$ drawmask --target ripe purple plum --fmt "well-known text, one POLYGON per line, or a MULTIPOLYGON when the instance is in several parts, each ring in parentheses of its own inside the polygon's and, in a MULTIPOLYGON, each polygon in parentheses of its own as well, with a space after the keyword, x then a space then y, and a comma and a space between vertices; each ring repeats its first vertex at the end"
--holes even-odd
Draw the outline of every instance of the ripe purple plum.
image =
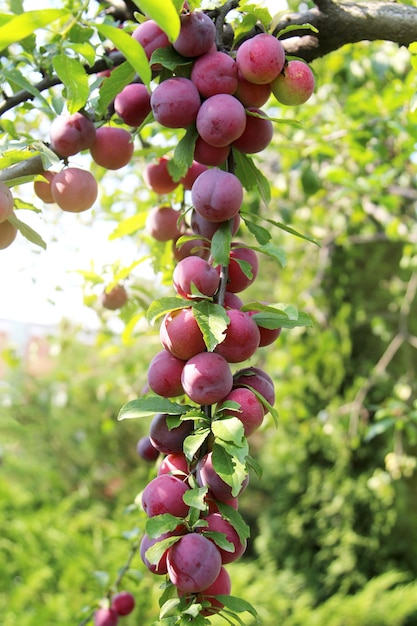
POLYGON ((121 284, 117 284, 108 291, 106 290, 101 294, 100 298, 102 306, 107 309, 112 311, 120 309, 127 303, 128 299, 128 294, 126 288, 121 284))
POLYGON ((170 536, 173 536, 173 533, 167 533, 155 538, 151 538, 146 534, 143 535, 140 545, 139 551, 141 559, 144 564, 153 574, 160 575, 167 575, 167 565, 166 561, 167 557, 168 549, 164 552, 157 564, 151 563, 146 557, 146 553, 148 549, 152 547, 157 543, 170 536))
POLYGON ((194 155, 194 159, 200 163, 209 166, 218 166, 223 164, 228 158, 230 151, 230 145, 218 147, 208 144, 202 137, 198 137, 195 144, 194 155))
POLYGON ((150 101, 152 110, 156 121, 162 125, 169 128, 186 128, 192 124, 196 119, 201 103, 199 92, 193 82, 189 79, 182 77, 173 77, 165 80, 158 85, 152 93, 150 101))
POLYGON ((226 311, 230 321, 224 333, 225 339, 215 347, 215 352, 221 355, 230 363, 236 363, 244 361, 250 358, 256 351, 259 345, 260 337, 260 332, 258 327, 252 318, 245 312, 231 308, 226 311))
POLYGON ((98 186, 95 178, 90 172, 74 167, 68 167, 55 175, 51 183, 51 191, 55 202, 63 211, 77 213, 85 211, 92 207, 98 195, 98 186))
POLYGON ((217 94, 210 97, 202 103, 198 112, 196 120, 196 124, 198 133, 203 139, 207 143, 215 147, 223 147, 228 146, 234 141, 240 137, 244 130, 246 125, 246 113, 244 108, 240 101, 233 96, 228 94, 217 94))
MULTIPOLYGON (((153 53, 153 52, 159 48, 164 48, 169 46, 170 44, 169 40, 166 34, 158 25, 154 20, 146 20, 135 29, 132 34, 132 37, 141 44, 144 49, 146 55, 149 61, 153 53)), ((160 67, 158 63, 151 66, 154 70, 160 67)))
POLYGON ((169 398, 178 396, 184 393, 181 381, 181 376, 185 361, 179 359, 166 350, 162 350, 154 356, 149 365, 148 370, 148 384, 151 390, 158 395, 169 398))
POLYGON ((216 168, 212 168, 202 173, 196 180, 191 190, 191 195, 192 203, 196 211, 205 219, 212 222, 223 222, 232 218, 237 215, 241 207, 243 199, 243 188, 241 182, 234 174, 216 168))
POLYGON ((217 546, 221 556, 223 565, 233 562, 242 556, 246 549, 247 545, 247 540, 241 541, 237 532, 230 522, 223 518, 220 513, 211 513, 204 518, 208 525, 200 528, 203 535, 207 532, 215 532, 224 533, 226 540, 232 543, 234 547, 234 551, 228 551, 217 546))
POLYGON ((161 157, 155 162, 147 164, 144 170, 143 176, 146 184, 156 193, 160 195, 169 194, 178 186, 178 182, 174 181, 168 169, 169 159, 165 157, 161 157))
MULTIPOLYGON (((237 371, 234 375, 234 381, 233 388, 237 388, 247 386, 252 387, 256 391, 272 406, 275 404, 275 393, 273 380, 265 371, 257 367, 249 367, 237 371)), ((268 411, 264 405, 263 408, 265 415, 268 411)))
MULTIPOLYGON (((259 347, 262 347, 273 344, 280 335, 282 330, 282 328, 269 329, 260 325, 255 318, 255 322, 257 323, 260 333, 260 338, 259 347)), ((254 311, 248 311, 249 316, 253 316, 260 311, 252 310, 254 311)))
POLYGON ((182 518, 187 515, 189 508, 183 500, 183 496, 189 489, 187 484, 177 477, 167 474, 162 474, 153 479, 147 484, 142 493, 141 500, 143 508, 148 517, 153 517, 157 515, 168 513, 174 516, 182 518))
POLYGON ((111 604, 111 608, 120 616, 125 616, 130 614, 134 610, 135 604, 135 599, 133 595, 129 592, 125 591, 121 591, 116 594, 112 597, 111 604))
POLYGON ((280 73, 284 67, 285 59, 285 52, 282 44, 275 36, 265 33, 261 33, 251 38, 244 41, 238 49, 236 56, 236 62, 241 75, 248 81, 257 84, 267 84, 272 82, 280 73))
POLYGON ((90 149, 95 142, 96 134, 96 129, 92 120, 81 113, 78 112, 70 115, 59 115, 52 123, 49 131, 51 148, 59 155, 63 157, 73 156, 83 150, 90 149))
POLYGON ((55 172, 49 171, 42 171, 41 175, 45 180, 34 180, 34 191, 38 198, 40 198, 45 204, 54 203, 54 199, 52 193, 51 183, 55 175, 55 172))
MULTIPOLYGON (((210 249, 207 241, 193 238, 182 242, 175 241, 173 247, 173 252, 175 260, 178 262, 189 256, 197 256, 207 260, 210 255, 210 249)), ((185 231, 182 235, 193 237, 194 233, 191 231, 185 231)))
POLYGON ((17 234, 17 227, 8 220, 0 223, 0 250, 6 249, 8 247, 13 243, 16 238, 17 234))
POLYGON ((180 54, 185 57, 197 57, 207 53, 214 46, 216 35, 216 29, 214 23, 208 15, 202 12, 196 12, 192 11, 181 16, 181 25, 179 37, 173 43, 174 49, 180 54))
POLYGON ((185 535, 168 550, 167 561, 168 576, 173 584, 182 591, 189 593, 193 593, 201 591, 212 585, 219 575, 222 564, 220 553, 215 544, 201 534, 192 532, 185 535))
POLYGON ((240 100, 245 107, 262 107, 268 100, 271 94, 271 84, 256 84, 245 79, 239 70, 238 72, 238 86, 234 95, 240 100))
POLYGON ((157 474, 160 475, 166 474, 170 474, 178 477, 182 479, 188 476, 190 472, 187 459, 183 453, 170 453, 163 458, 158 468, 157 474))
POLYGON ((202 173, 208 169, 206 165, 196 161, 194 161, 183 178, 180 179, 180 182, 183 186, 185 190, 191 190, 192 187, 195 181, 202 173))
POLYGON ((268 146, 272 139, 273 135, 273 125, 262 110, 254 107, 247 108, 247 120, 245 129, 241 136, 233 143, 233 147, 244 153, 251 154, 261 152, 268 146), (252 112, 263 117, 259 117, 250 114, 252 112))
POLYGON ((144 460, 151 463, 157 460, 159 456, 160 452, 153 446, 149 436, 144 436, 138 440, 136 447, 137 452, 140 457, 144 460))
POLYGON ((214 583, 198 594, 196 598, 197 602, 209 602, 210 606, 203 609, 200 614, 204 617, 212 615, 219 612, 225 605, 215 597, 219 595, 230 595, 231 591, 231 579, 229 574, 226 569, 222 566, 219 574, 214 583))
MULTIPOLYGON (((208 486, 210 492, 214 499, 224 503, 229 502, 232 498, 232 487, 222 480, 213 467, 212 458, 212 452, 209 452, 201 458, 197 465, 196 472, 196 480, 200 487, 208 486)), ((246 489, 249 481, 248 475, 243 482, 238 496, 246 489)))
POLYGON ((287 62, 281 72, 271 84, 272 93, 277 100, 282 104, 292 106, 303 104, 308 100, 314 91, 315 83, 314 74, 306 62, 294 59, 287 62))
POLYGON ((160 327, 160 340, 164 348, 180 359, 187 360, 196 354, 203 352, 206 348, 203 336, 191 308, 185 308, 178 310, 172 311, 165 316, 160 327))
POLYGON ((149 212, 145 224, 145 229, 148 234, 158 241, 163 242, 171 240, 175 240, 181 235, 181 231, 179 224, 180 213, 171 206, 158 206, 152 208, 149 212))
POLYGON ((238 68, 234 59, 225 52, 210 52, 200 57, 194 62, 191 73, 191 79, 196 86, 201 96, 205 98, 218 94, 228 94, 233 95, 237 88, 238 84, 238 68))
POLYGON ((218 271, 204 259, 196 256, 191 256, 183 259, 176 265, 173 274, 173 284, 176 291, 181 297, 189 299, 193 297, 193 291, 192 286, 194 285, 198 292, 206 296, 212 297, 218 289, 220 279, 218 271))
POLYGON ((240 406, 239 410, 229 409, 223 409, 223 415, 235 416, 242 422, 244 429, 245 436, 248 437, 261 426, 265 415, 264 407, 253 392, 249 389, 244 387, 238 387, 233 389, 222 401, 219 405, 218 409, 222 408, 223 403, 230 401, 237 402, 240 406))
POLYGON ((0 183, 0 223, 5 222, 8 218, 12 216, 13 212, 14 200, 13 196, 8 186, 3 183, 0 183))
POLYGON ((223 304, 225 308, 228 308, 239 309, 243 306, 243 302, 236 294, 226 291, 224 296, 224 300, 223 304))
POLYGON ((242 291, 252 284, 257 277, 259 266, 258 258, 255 251, 247 247, 241 246, 241 244, 232 243, 232 247, 230 253, 230 260, 228 268, 228 277, 227 290, 233 293, 238 293, 242 291), (245 272, 242 268, 239 262, 243 262, 245 268, 245 272))
POLYGON ((115 97, 114 104, 115 111, 124 123, 132 127, 139 127, 143 122, 151 111, 150 98, 150 94, 146 86, 140 83, 131 83, 123 88, 121 92, 115 97))
POLYGON ((233 384, 233 377, 229 366, 226 360, 220 355, 213 352, 204 352, 191 357, 185 364, 183 370, 181 379, 184 390, 190 399, 198 404, 204 405, 217 403, 231 391, 233 384))
POLYGON ((119 617, 117 612, 110 608, 100 608, 95 611, 94 616, 94 626, 117 626, 119 617))
POLYGON ((110 126, 103 126, 96 131, 96 139, 94 143, 90 148, 90 153, 94 161, 99 165, 109 170, 116 170, 121 168, 128 164, 132 157, 134 149, 134 144, 132 140, 132 136, 130 132, 122 128, 110 126))
MULTIPOLYGON (((197 211, 193 210, 191 216, 190 225, 194 233, 200 236, 211 240, 214 234, 218 229, 221 226, 222 222, 217 222, 209 221, 201 216, 197 211)), ((240 217, 239 213, 235 213, 237 214, 232 218, 230 223, 231 225, 232 237, 236 234, 239 228, 240 224, 240 217)))
POLYGON ((165 454, 177 453, 182 452, 184 439, 193 431, 193 422, 189 420, 182 421, 179 426, 170 429, 167 423, 168 414, 157 413, 153 418, 150 424, 149 431, 150 440, 154 448, 165 454))

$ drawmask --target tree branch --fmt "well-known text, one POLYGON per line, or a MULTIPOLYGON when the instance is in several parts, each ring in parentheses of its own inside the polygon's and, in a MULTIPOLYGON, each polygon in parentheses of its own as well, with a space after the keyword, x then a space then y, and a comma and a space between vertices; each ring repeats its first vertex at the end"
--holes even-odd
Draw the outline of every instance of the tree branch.
POLYGON ((317 28, 319 32, 313 35, 310 30, 300 28, 300 31, 293 31, 283 36, 282 41, 287 53, 298 56, 309 62, 316 58, 321 57, 349 43, 380 40, 390 41, 406 46, 417 40, 417 8, 393 2, 382 2, 375 0, 358 3, 341 3, 330 0, 316 0, 316 7, 303 13, 293 13, 285 15, 275 28, 275 34, 287 27, 306 24, 310 24, 317 28))

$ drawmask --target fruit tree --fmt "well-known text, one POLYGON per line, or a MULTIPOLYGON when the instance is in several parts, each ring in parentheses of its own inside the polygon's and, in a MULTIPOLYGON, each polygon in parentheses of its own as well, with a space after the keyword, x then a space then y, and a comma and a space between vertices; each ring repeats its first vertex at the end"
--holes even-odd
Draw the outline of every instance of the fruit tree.
MULTIPOLYGON (((118 222, 118 235, 139 240, 141 252, 130 268, 122 268, 102 290, 95 306, 120 313, 131 329, 142 316, 159 335, 159 346, 149 363, 146 385, 139 398, 125 400, 118 417, 149 419, 149 435, 137 441, 138 457, 152 468, 151 477, 134 502, 143 528, 115 584, 89 608, 81 624, 116 625, 135 609, 135 595, 122 587, 132 559, 138 557, 159 583, 163 579, 158 625, 209 624, 217 614, 231 624, 243 624, 241 614, 256 616, 256 607, 233 594, 233 580, 226 567, 246 553, 250 528, 239 511, 239 499, 263 471, 251 454, 251 440, 268 421, 277 422, 276 381, 255 359, 263 347, 273 351, 283 332, 313 325, 312 315, 298 309, 297 284, 291 302, 268 301, 274 270, 263 276, 263 260, 285 267, 285 254, 276 233, 297 237, 307 246, 321 245, 317 238, 293 228, 289 219, 278 220, 269 208, 279 200, 271 194, 268 148, 276 135, 293 129, 292 150, 297 144, 298 121, 289 111, 309 107, 322 78, 314 62, 346 45, 364 41, 388 41, 414 53, 417 36, 417 9, 406 3, 369 1, 357 3, 320 0, 301 5, 299 11, 282 10, 275 15, 252 0, 113 0, 102 1, 62 0, 38 11, 30 2, 11 0, 0 18, 1 77, 0 126, 2 131, 0 163, 0 249, 6 249, 23 236, 29 245, 46 247, 41 234, 25 223, 22 212, 42 210, 46 219, 55 208, 66 213, 103 212, 118 222), (154 276, 163 277, 161 290, 150 303, 131 298, 124 283, 129 272, 150 257, 154 276), (260 298, 250 297, 257 283, 266 290, 260 298), (108 184, 117 188, 110 201, 106 193, 108 184), (28 199, 28 188, 37 199, 34 205, 28 199)), ((397 341, 417 342, 403 333, 397 341)))

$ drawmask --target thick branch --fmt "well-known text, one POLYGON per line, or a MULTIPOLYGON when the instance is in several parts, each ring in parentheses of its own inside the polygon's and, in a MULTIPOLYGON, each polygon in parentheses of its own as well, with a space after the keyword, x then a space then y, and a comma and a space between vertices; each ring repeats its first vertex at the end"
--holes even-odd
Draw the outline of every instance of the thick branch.
POLYGON ((287 53, 295 55, 310 61, 323 56, 349 43, 356 43, 360 41, 368 41, 381 40, 390 41, 406 46, 417 40, 417 8, 393 2, 382 2, 375 0, 358 3, 340 3, 329 0, 316 0, 317 7, 303 13, 294 13, 285 15, 276 27, 275 33, 290 25, 300 25, 308 23, 318 28, 318 34, 313 34, 308 30, 293 31, 283 36, 283 42, 287 53))

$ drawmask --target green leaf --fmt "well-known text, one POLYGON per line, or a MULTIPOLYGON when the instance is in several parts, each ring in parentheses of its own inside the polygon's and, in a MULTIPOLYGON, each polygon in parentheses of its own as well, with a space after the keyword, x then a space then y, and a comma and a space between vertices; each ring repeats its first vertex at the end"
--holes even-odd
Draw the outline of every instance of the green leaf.
POLYGON ((271 199, 271 191, 269 181, 260 170, 256 167, 252 158, 236 150, 233 153, 236 165, 236 174, 240 180, 244 188, 249 191, 253 189, 257 190, 267 208, 271 199))
POLYGON ((2 68, 2 79, 9 82, 19 86, 20 88, 25 90, 35 97, 39 99, 45 109, 49 110, 53 115, 54 113, 50 106, 48 102, 43 96, 40 91, 15 68, 12 70, 7 70, 7 68, 2 68))
POLYGON ((48 26, 53 22, 61 18, 66 18, 71 15, 66 10, 60 9, 48 9, 46 10, 27 11, 11 19, 0 27, 0 50, 2 50, 10 45, 19 41, 29 36, 38 29, 48 26))
POLYGON ((178 10, 171 0, 133 0, 135 5, 145 13, 150 18, 154 20, 167 35, 171 42, 176 40, 180 31, 180 19, 178 10))
POLYGON ((97 105, 97 109, 98 113, 104 113, 117 94, 121 92, 124 87, 132 82, 135 75, 135 71, 129 62, 126 61, 112 70, 110 76, 104 79, 99 91, 100 95, 97 105))
POLYGON ((317 28, 311 24, 309 23, 303 23, 305 24, 297 25, 290 25, 283 28, 283 29, 279 31, 277 37, 280 38, 285 34, 286 34, 293 31, 308 30, 317 33, 319 32, 317 28))
POLYGON ((364 441, 367 443, 377 436, 386 432, 395 426, 396 418, 386 418, 379 421, 374 424, 368 429, 367 433, 364 438, 364 441))
POLYGON ((207 300, 202 300, 194 303, 192 307, 194 316, 203 335, 204 341, 207 347, 208 351, 213 351, 215 347, 225 339, 225 332, 230 320, 224 308, 220 305, 207 300))
POLYGON ((195 124, 191 124, 187 129, 185 134, 176 146, 173 157, 168 164, 168 169, 174 181, 178 181, 187 173, 193 162, 195 142, 198 136, 195 124))
MULTIPOLYGON (((127 218, 121 220, 113 231, 109 236, 109 240, 114 240, 123 236, 130 235, 139 230, 143 229, 146 219, 146 213, 140 212, 127 218)), ((146 257, 142 257, 145 259, 146 257)))
POLYGON ((152 302, 147 311, 146 316, 149 324, 153 325, 158 318, 172 311, 178 310, 184 308, 189 308, 191 304, 189 300, 184 299, 176 297, 163 297, 152 302))
POLYGON ((158 564, 165 551, 181 539, 181 536, 172 536, 157 542, 146 551, 145 556, 146 558, 151 564, 156 565, 158 564))
POLYGON ((297 308, 292 305, 279 303, 266 305, 260 302, 250 302, 240 308, 244 311, 259 311, 251 316, 259 326, 269 329, 286 328, 294 328, 300 326, 305 326, 312 327, 313 323, 311 318, 307 313, 299 312, 297 308))
POLYGON ((165 413, 169 415, 180 415, 186 413, 191 407, 188 405, 181 405, 164 398, 157 396, 152 396, 150 397, 138 398, 123 405, 119 412, 118 420, 139 418, 152 416, 156 413, 165 413))
POLYGON ((224 266, 228 265, 231 245, 232 235, 231 224, 229 220, 221 224, 212 237, 211 248, 211 255, 215 264, 224 266))
POLYGON ((19 231, 27 240, 45 250, 47 246, 45 242, 39 234, 28 225, 23 222, 16 217, 16 215, 11 215, 8 219, 19 231))
POLYGON ((284 268, 286 264, 286 256, 285 252, 282 248, 278 247, 271 243, 267 243, 257 247, 253 247, 253 249, 270 257, 278 261, 280 265, 284 268))
MULTIPOLYGON (((175 610, 178 606, 181 600, 177 597, 175 597, 167 600, 162 606, 160 610, 159 619, 162 619, 167 616, 175 610)), ((175 620, 176 622, 176 618, 174 618, 175 620)))
POLYGON ((213 540, 220 548, 226 551, 231 553, 235 551, 234 544, 226 539, 225 533, 217 531, 207 531, 203 530, 202 534, 206 537, 213 540))
POLYGON ((241 213, 241 216, 249 230, 255 237, 259 244, 263 245, 267 244, 270 240, 272 235, 271 235, 270 231, 263 227, 254 223, 251 219, 248 219, 248 217, 241 213))
POLYGON ((248 612, 255 617, 257 617, 257 613, 254 607, 247 601, 237 597, 228 595, 222 595, 215 596, 227 609, 236 613, 248 612))
POLYGON ((193 432, 184 439, 183 446, 183 450, 186 457, 189 461, 192 461, 195 455, 204 443, 211 432, 209 428, 201 428, 203 429, 198 429, 193 432))
POLYGON ((197 509, 201 511, 205 511, 207 507, 205 501, 205 497, 209 487, 205 486, 200 488, 190 489, 184 493, 183 498, 184 502, 189 506, 197 509))
POLYGON ((229 505, 219 501, 216 501, 216 506, 218 507, 219 511, 224 518, 229 521, 238 534, 239 538, 242 543, 250 536, 250 528, 243 518, 241 514, 235 509, 229 505))
POLYGON ((232 416, 212 421, 212 431, 215 437, 234 444, 236 446, 241 447, 245 444, 244 429, 242 422, 236 417, 232 416))
POLYGON ((65 86, 67 93, 67 107, 70 114, 77 112, 85 105, 89 94, 89 90, 88 77, 84 67, 80 61, 74 58, 68 56, 64 53, 54 56, 53 61, 53 66, 59 78, 65 86))
POLYGON ((172 47, 163 47, 155 50, 152 54, 150 61, 151 65, 155 64, 159 64, 170 71, 174 71, 178 67, 192 64, 193 60, 182 56, 172 47))
POLYGON ((213 466, 216 472, 221 478, 225 482, 232 488, 232 496, 236 496, 240 493, 243 483, 247 476, 246 466, 236 457, 229 454, 223 446, 216 442, 213 447, 212 454, 212 460, 213 466))
POLYGON ((157 538, 163 534, 169 532, 174 531, 178 525, 182 524, 184 520, 181 518, 172 515, 168 513, 165 513, 148 518, 146 522, 145 529, 146 534, 151 538, 157 538))
POLYGON ((68 47, 72 50, 78 55, 84 58, 87 63, 91 66, 94 64, 95 58, 95 48, 88 42, 82 42, 78 43, 72 43, 68 47))
POLYGON ((246 463, 248 468, 253 470, 259 479, 261 479, 263 474, 263 469, 259 462, 258 461, 252 457, 248 455, 246 458, 246 463))
POLYGON ((101 35, 111 40, 116 47, 125 57, 147 87, 150 88, 151 72, 148 60, 145 52, 141 44, 132 37, 126 32, 121 29, 105 24, 96 24, 97 29, 101 35))

